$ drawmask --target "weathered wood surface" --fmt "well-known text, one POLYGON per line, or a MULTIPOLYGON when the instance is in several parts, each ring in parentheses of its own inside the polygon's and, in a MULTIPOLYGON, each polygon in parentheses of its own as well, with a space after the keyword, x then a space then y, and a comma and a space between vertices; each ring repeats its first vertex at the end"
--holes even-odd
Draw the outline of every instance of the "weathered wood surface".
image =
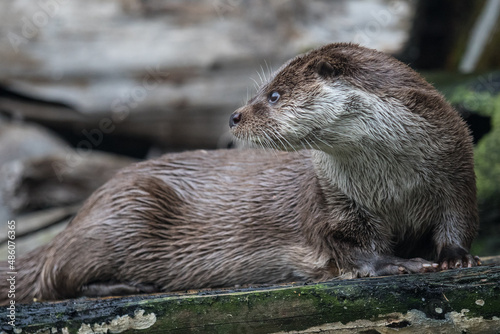
MULTIPOLYGON (((500 326, 500 263, 473 268, 447 271, 439 273, 345 280, 337 280, 316 284, 300 284, 248 289, 196 291, 182 294, 156 294, 119 298, 81 299, 50 303, 36 303, 29 305, 16 305, 16 330, 22 329, 22 333, 242 333, 269 333, 278 332, 311 333, 321 332, 350 333, 364 332, 375 333, 388 333, 398 329, 399 333, 419 332, 424 333, 497 333, 500 326)), ((4 307, 0 309, 0 318, 5 320, 9 310, 4 307)), ((3 326, 5 333, 15 333, 9 326, 3 326)))

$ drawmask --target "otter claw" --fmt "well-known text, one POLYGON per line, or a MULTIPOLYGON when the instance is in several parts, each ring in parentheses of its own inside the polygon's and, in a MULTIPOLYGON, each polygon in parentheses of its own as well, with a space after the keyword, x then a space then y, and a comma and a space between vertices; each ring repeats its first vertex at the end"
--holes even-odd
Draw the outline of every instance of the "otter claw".
POLYGON ((445 259, 441 261, 440 268, 442 270, 452 269, 465 268, 470 268, 481 265, 481 261, 480 260, 477 256, 473 256, 469 254, 466 255, 459 259, 445 259))
POLYGON ((423 263, 422 266, 424 269, 431 269, 433 270, 426 270, 429 271, 436 271, 433 269, 436 269, 440 266, 439 265, 438 263, 423 263))
POLYGON ((447 246, 441 251, 440 258, 440 269, 443 270, 459 268, 468 268, 477 266, 482 264, 478 256, 473 256, 467 252, 464 248, 457 246, 447 246))

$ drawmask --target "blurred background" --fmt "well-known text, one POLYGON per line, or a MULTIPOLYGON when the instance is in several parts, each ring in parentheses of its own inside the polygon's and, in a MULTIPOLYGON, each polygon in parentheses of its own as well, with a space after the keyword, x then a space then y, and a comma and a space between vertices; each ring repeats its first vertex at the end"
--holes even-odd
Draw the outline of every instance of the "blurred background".
POLYGON ((472 252, 480 255, 500 254, 500 34, 499 26, 500 0, 444 0, 396 1, 390 0, 320 1, 298 0, 214 0, 192 1, 170 0, 17 0, 0 2, 0 215, 1 219, 0 258, 6 258, 6 222, 15 218, 17 225, 17 255, 24 253, 49 240, 63 228, 87 196, 123 166, 167 152, 201 148, 210 149, 231 147, 231 139, 228 132, 228 119, 231 112, 240 106, 255 92, 254 83, 293 56, 330 42, 353 42, 392 54, 421 73, 442 92, 468 122, 473 132, 476 146, 476 167, 481 214, 481 232, 472 252))

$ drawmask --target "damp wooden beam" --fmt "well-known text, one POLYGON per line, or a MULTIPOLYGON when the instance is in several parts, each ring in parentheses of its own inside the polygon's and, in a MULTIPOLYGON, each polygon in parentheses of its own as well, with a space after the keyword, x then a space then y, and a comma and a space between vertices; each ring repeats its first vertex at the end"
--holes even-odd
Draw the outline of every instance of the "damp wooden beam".
POLYGON ((6 307, 0 308, 3 333, 17 333, 21 328, 23 333, 274 333, 278 332, 309 333, 325 332, 346 333, 365 331, 376 333, 384 333, 394 328, 404 332, 425 331, 479 332, 483 333, 494 332, 500 328, 500 256, 494 262, 480 267, 454 270, 436 273, 333 281, 311 284, 294 284, 253 288, 194 291, 176 294, 159 294, 91 299, 79 299, 56 302, 40 302, 24 305, 16 305, 15 320, 15 330, 3 321, 9 321, 10 310, 6 307))

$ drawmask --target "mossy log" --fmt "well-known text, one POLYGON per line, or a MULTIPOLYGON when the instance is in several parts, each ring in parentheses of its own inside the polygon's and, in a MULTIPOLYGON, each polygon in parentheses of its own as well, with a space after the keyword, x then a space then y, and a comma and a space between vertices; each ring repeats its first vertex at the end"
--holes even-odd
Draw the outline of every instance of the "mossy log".
MULTIPOLYGON (((4 325, 2 330, 8 333, 43 333, 252 333, 267 333, 282 332, 305 333, 327 332, 344 333, 389 333, 397 329, 399 333, 419 331, 423 333, 498 333, 500 326, 500 265, 497 263, 474 268, 452 270, 436 273, 333 281, 311 284, 295 284, 244 289, 196 291, 180 294, 162 294, 144 295, 116 298, 84 299, 16 305, 16 328, 4 325)), ((10 311, 4 306, 0 311, 2 322, 8 317, 10 311)))

